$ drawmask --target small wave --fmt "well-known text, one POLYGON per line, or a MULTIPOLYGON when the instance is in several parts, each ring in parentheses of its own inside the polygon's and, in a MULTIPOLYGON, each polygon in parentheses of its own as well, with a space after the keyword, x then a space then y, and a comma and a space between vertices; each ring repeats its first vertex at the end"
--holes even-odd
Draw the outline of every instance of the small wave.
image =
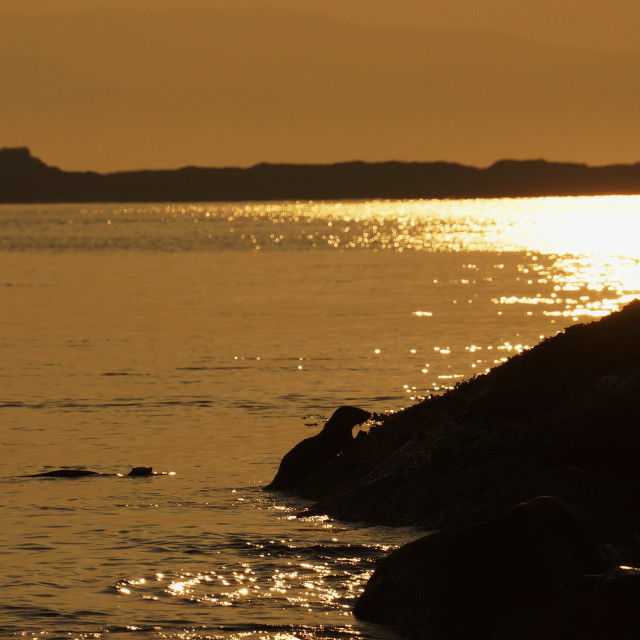
POLYGON ((99 375, 106 377, 147 377, 151 375, 150 373, 143 373, 121 372, 106 372, 99 375))
POLYGON ((302 560, 328 560, 345 562, 350 564, 363 562, 367 563, 380 557, 384 553, 383 549, 375 546, 358 544, 323 544, 301 545, 288 541, 279 541, 269 540, 258 542, 251 542, 243 541, 242 545, 248 556, 280 558, 286 559, 291 558, 302 560))
POLYGON ((308 625, 276 624, 250 624, 222 625, 218 627, 200 630, 204 635, 195 636, 204 640, 216 638, 230 638, 241 637, 247 640, 264 640, 266 634, 271 638, 296 638, 300 640, 338 640, 354 638, 362 638, 362 633, 350 626, 343 626, 321 625, 316 626, 308 625), (218 634, 210 636, 206 634, 211 632, 218 634))
POLYGON ((26 543, 24 544, 20 544, 15 547, 17 549, 29 551, 52 551, 55 547, 40 544, 26 543))
POLYGON ((236 370, 240 370, 249 369, 253 368, 246 365, 219 365, 215 366, 211 365, 207 365, 203 366, 198 366, 176 367, 176 370, 181 371, 207 371, 236 370))
POLYGON ((12 401, 0 403, 0 409, 7 408, 16 408, 34 410, 47 410, 66 409, 88 412, 108 408, 132 408, 149 409, 180 406, 189 407, 210 407, 216 405, 216 400, 203 397, 192 397, 188 398, 165 400, 147 400, 139 398, 117 398, 111 401, 94 402, 82 399, 76 400, 68 399, 32 402, 12 401))
POLYGON ((244 410, 252 414, 256 414, 263 415, 268 414, 280 416, 284 415, 281 404, 276 402, 269 403, 245 399, 230 402, 230 406, 244 410))
POLYGON ((5 612, 14 616, 18 616, 28 621, 29 621, 39 618, 62 618, 72 620, 76 619, 75 613, 62 612, 54 609, 31 605, 22 605, 0 604, 0 613, 5 612))
MULTIPOLYGON (((113 638, 123 637, 128 640, 182 639, 187 637, 193 640, 236 640, 241 637, 245 640, 260 640, 290 638, 301 640, 346 640, 363 637, 360 631, 350 626, 273 624, 257 624, 253 623, 224 625, 195 625, 186 620, 177 619, 170 622, 165 621, 160 625, 156 623, 152 624, 113 625, 99 626, 80 632, 72 633, 68 627, 47 631, 45 637, 49 640, 66 640, 70 637, 100 637, 104 635, 113 638)), ((41 637, 41 631, 28 632, 22 627, 0 626, 0 637, 5 638, 41 637)), ((376 630, 375 635, 365 637, 375 637, 379 640, 396 640, 397 637, 390 632, 376 630)))

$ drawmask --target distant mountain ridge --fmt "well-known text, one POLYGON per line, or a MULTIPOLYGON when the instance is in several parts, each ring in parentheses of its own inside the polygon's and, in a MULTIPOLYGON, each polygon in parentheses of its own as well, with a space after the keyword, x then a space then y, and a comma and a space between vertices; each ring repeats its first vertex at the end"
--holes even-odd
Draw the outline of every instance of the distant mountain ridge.
POLYGON ((267 158, 274 162, 329 163, 357 158, 373 163, 393 158, 423 161, 438 159, 484 167, 497 158, 559 158, 591 164, 636 161, 640 135, 637 125, 640 95, 632 79, 640 77, 640 51, 620 52, 546 43, 485 29, 446 29, 433 26, 370 26, 354 24, 305 10, 239 7, 229 1, 227 8, 181 6, 170 10, 109 10, 105 7, 27 16, 0 11, 0 84, 2 88, 0 138, 2 146, 26 145, 72 170, 116 171, 194 164, 200 166, 251 166, 267 158))
POLYGON ((439 162, 414 163, 396 162, 367 163, 358 161, 325 165, 281 164, 259 164, 249 168, 206 168, 190 166, 172 170, 144 170, 109 173, 85 172, 68 172, 48 165, 33 156, 27 147, 0 149, 0 203, 126 202, 171 201, 197 202, 208 201, 381 199, 427 199, 640 194, 640 164, 591 167, 585 164, 548 162, 543 160, 503 160, 483 169, 455 163, 439 162))

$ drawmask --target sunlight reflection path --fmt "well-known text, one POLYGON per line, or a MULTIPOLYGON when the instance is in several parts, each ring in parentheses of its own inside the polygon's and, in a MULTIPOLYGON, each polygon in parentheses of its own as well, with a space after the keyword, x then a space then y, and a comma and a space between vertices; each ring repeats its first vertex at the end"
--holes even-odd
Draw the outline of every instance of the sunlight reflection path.
MULTIPOLYGON (((148 247, 179 251, 181 242, 189 242, 188 248, 237 248, 239 244, 255 250, 282 248, 358 248, 399 251, 531 251, 545 254, 599 256, 609 255, 633 257, 637 256, 637 239, 640 228, 640 196, 602 196, 464 200, 239 203, 100 206, 82 208, 82 220, 67 220, 69 226, 77 225, 86 238, 92 224, 99 225, 104 245, 121 249, 122 235, 135 222, 156 223, 158 247, 148 247), (173 246, 166 245, 166 225, 183 227, 184 238, 172 238, 173 246)), ((67 237, 70 231, 68 227, 64 231, 67 237)))

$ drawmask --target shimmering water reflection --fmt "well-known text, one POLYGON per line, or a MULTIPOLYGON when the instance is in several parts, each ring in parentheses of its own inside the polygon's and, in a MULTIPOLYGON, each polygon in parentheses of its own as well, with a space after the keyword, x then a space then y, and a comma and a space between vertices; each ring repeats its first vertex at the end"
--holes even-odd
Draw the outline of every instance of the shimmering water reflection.
POLYGON ((247 532, 229 538, 209 551, 197 548, 191 540, 183 541, 193 552, 192 568, 175 568, 147 575, 132 575, 115 582, 114 590, 120 597, 131 601, 133 610, 143 607, 145 601, 154 604, 157 620, 164 629, 170 611, 177 610, 181 616, 201 617, 206 612, 211 624, 201 628, 199 634, 185 637, 238 639, 243 638, 331 638, 354 637, 396 638, 377 627, 370 636, 365 625, 354 626, 351 612, 355 601, 373 571, 375 562, 399 545, 415 538, 420 532, 410 528, 359 527, 341 525, 324 517, 301 517, 297 515, 303 503, 294 501, 288 505, 254 490, 243 494, 241 500, 261 510, 259 521, 263 531, 247 532), (238 624, 238 618, 246 618, 247 629, 238 624), (282 625, 283 615, 289 623, 282 625))
MULTIPOLYGON (((619 255, 634 255, 637 250, 634 233, 628 234, 629 229, 638 229, 639 196, 606 196, 602 197, 538 198, 432 201, 409 201, 258 203, 219 205, 169 205, 152 209, 128 207, 112 210, 113 222, 152 215, 163 223, 204 224, 207 232, 197 233, 215 245, 226 238, 229 243, 242 243, 255 250, 284 247, 291 248, 352 248, 402 251, 409 250, 432 251, 518 251, 527 250, 548 254, 619 255)), ((104 217, 103 209, 84 209, 83 214, 87 219, 97 215, 99 224, 104 217)))
POLYGON ((94 205, 83 206, 0 206, 5 231, 0 238, 0 249, 137 249, 164 250, 249 249, 253 250, 330 248, 405 251, 529 251, 551 254, 635 256, 640 196, 605 196, 433 201, 297 202, 257 203, 94 205))

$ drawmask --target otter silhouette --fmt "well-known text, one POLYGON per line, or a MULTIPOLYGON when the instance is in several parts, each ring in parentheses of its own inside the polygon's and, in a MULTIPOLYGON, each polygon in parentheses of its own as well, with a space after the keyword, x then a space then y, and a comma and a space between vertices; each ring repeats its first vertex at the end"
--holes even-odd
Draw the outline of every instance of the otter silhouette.
POLYGON ((276 475, 266 489, 271 490, 288 490, 294 488, 325 463, 351 446, 354 441, 352 428, 364 422, 371 417, 371 413, 362 409, 351 406, 342 406, 334 412, 330 419, 326 422, 321 432, 298 443, 283 457, 276 475))
POLYGON ((104 473, 83 469, 61 469, 34 474, 19 476, 22 477, 45 477, 68 478, 72 478, 100 476, 133 477, 145 477, 155 475, 153 471, 152 467, 133 467, 126 476, 122 474, 112 473, 104 473))

